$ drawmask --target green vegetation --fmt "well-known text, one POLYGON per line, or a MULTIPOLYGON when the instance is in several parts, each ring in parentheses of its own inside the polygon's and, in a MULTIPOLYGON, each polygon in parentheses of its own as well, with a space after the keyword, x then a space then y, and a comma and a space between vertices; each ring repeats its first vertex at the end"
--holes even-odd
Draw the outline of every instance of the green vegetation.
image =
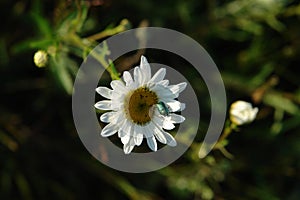
POLYGON ((163 1, 153 0, 136 1, 100 0, 82 1, 78 0, 60 1, 23 0, 11 1, 0 0, 0 14, 2 21, 0 37, 0 83, 1 87, 0 114, 0 199, 131 199, 135 200, 146 199, 251 199, 274 200, 280 199, 295 200, 300 198, 300 81, 299 77, 300 55, 300 4, 291 0, 167 0, 163 1), (228 135, 229 121, 225 125, 223 131, 227 134, 207 157, 199 160, 198 153, 210 120, 210 98, 205 86, 183 60, 174 58, 170 53, 152 50, 138 50, 122 57, 113 63, 106 58, 110 51, 110 47, 104 44, 101 52, 94 52, 93 56, 104 66, 108 66, 107 73, 100 79, 99 84, 106 85, 113 79, 118 79, 121 72, 137 65, 140 54, 145 54, 150 61, 165 63, 180 71, 185 70, 188 79, 195 87, 199 99, 201 114, 200 128, 194 143, 182 157, 170 166, 155 172, 140 174, 123 173, 109 168, 99 162, 88 153, 80 141, 74 126, 71 107, 71 96, 73 88, 73 82, 79 66, 94 47, 106 38, 123 31, 142 26, 157 26, 173 29, 188 35, 205 47, 219 68, 226 88, 228 105, 237 100, 247 100, 260 110, 253 123, 233 128, 228 135), (47 64, 37 68, 33 60, 34 55, 39 49, 48 53, 47 64))

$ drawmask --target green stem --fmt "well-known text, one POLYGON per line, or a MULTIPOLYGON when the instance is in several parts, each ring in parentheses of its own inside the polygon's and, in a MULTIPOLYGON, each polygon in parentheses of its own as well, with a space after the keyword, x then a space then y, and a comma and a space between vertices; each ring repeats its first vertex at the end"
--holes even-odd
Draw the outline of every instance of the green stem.
POLYGON ((226 127, 223 133, 219 139, 218 143, 224 140, 229 136, 232 131, 232 126, 231 125, 227 127, 226 127))
POLYGON ((91 55, 100 63, 101 63, 104 68, 108 71, 110 75, 113 80, 118 80, 120 79, 119 74, 114 65, 112 64, 114 63, 109 63, 105 60, 104 56, 94 51, 90 51, 91 55))
POLYGON ((127 19, 123 19, 120 24, 116 27, 111 29, 107 29, 105 30, 88 37, 85 39, 89 39, 88 40, 93 42, 97 40, 102 39, 106 37, 111 36, 124 31, 128 28, 125 27, 129 26, 129 21, 127 19))
POLYGON ((63 36, 63 41, 64 41, 79 48, 83 51, 86 51, 90 52, 93 57, 108 71, 110 75, 113 80, 117 80, 120 79, 119 74, 113 63, 108 63, 105 58, 106 53, 105 52, 99 53, 95 51, 92 50, 92 48, 84 44, 81 38, 75 33, 71 33, 64 37, 63 36))
POLYGON ((220 147, 219 149, 224 156, 230 159, 233 159, 234 157, 232 154, 227 151, 225 147, 221 146, 223 147, 220 147))
POLYGON ((230 125, 226 127, 224 131, 219 139, 217 143, 214 147, 214 149, 217 149, 221 151, 224 156, 230 159, 233 159, 233 155, 228 152, 225 147, 226 145, 227 144, 223 142, 231 133, 236 127, 236 125, 235 124, 230 122, 230 125))

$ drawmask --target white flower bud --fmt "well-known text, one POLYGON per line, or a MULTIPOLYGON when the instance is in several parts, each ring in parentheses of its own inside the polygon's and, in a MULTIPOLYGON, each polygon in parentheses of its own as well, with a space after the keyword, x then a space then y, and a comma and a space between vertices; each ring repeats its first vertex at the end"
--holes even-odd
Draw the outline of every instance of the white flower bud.
POLYGON ((34 55, 34 62, 37 67, 45 67, 48 61, 48 56, 47 52, 43 51, 44 50, 41 50, 37 51, 34 55))
POLYGON ((257 114, 258 110, 258 108, 253 108, 251 104, 252 103, 250 103, 243 101, 237 101, 233 103, 230 108, 230 119, 232 122, 233 123, 237 125, 241 125, 245 124, 250 123, 254 120, 257 114))

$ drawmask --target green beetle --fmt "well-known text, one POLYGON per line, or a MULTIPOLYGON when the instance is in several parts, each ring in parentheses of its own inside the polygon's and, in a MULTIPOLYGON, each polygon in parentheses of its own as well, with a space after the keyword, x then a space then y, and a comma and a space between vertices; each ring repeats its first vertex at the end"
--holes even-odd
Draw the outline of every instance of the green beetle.
POLYGON ((164 102, 160 101, 156 104, 156 106, 160 114, 164 116, 169 116, 169 111, 168 107, 164 102))

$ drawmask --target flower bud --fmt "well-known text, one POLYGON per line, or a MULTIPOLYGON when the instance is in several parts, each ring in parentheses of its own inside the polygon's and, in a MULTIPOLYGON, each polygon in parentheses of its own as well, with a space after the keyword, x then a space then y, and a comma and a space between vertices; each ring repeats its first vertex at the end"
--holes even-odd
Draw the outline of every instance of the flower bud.
POLYGON ((257 114, 258 110, 259 109, 255 107, 254 109, 251 104, 252 103, 250 103, 243 101, 237 101, 233 103, 230 108, 230 119, 232 122, 233 123, 237 125, 241 125, 245 124, 250 123, 254 120, 257 114))
POLYGON ((48 56, 47 52, 43 51, 44 50, 41 50, 37 51, 34 55, 34 62, 37 67, 45 67, 48 61, 48 56))

